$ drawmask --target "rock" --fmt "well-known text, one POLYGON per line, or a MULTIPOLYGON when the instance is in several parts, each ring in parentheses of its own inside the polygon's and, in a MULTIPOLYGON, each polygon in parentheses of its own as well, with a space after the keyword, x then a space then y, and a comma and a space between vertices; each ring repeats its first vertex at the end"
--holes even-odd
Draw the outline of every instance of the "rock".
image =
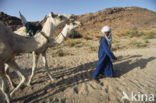
POLYGON ((18 28, 22 26, 21 20, 19 18, 12 16, 10 16, 4 13, 5 12, 0 12, 0 22, 1 22, 7 26, 13 31, 17 30, 18 28))

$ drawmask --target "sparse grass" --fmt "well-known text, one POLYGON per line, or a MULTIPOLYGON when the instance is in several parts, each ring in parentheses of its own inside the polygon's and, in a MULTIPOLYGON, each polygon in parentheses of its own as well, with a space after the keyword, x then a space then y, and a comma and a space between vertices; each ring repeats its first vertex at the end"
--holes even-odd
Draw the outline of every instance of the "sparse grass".
POLYGON ((113 39, 112 44, 111 50, 114 51, 119 50, 117 49, 121 49, 120 42, 121 41, 117 39, 113 39))
POLYGON ((145 43, 151 43, 147 40, 145 40, 145 43))
POLYGON ((82 38, 82 35, 77 31, 73 30, 70 35, 69 38, 75 39, 78 38, 82 38))
POLYGON ((152 32, 149 33, 149 34, 144 37, 144 39, 156 39, 156 33, 152 32))
POLYGON ((112 42, 112 44, 116 44, 120 42, 119 40, 115 39, 113 39, 112 42))
POLYGON ((99 47, 89 46, 89 49, 94 52, 97 52, 99 49, 99 47))
POLYGON ((112 51, 116 51, 116 50, 120 49, 120 45, 119 44, 115 44, 113 45, 112 45, 111 49, 112 51))
POLYGON ((144 41, 142 41, 132 40, 129 45, 133 47, 141 48, 149 46, 148 45, 149 41, 148 40, 144 41))
POLYGON ((100 39, 104 36, 100 35, 96 35, 95 37, 99 39, 100 39))
POLYGON ((87 44, 83 42, 80 43, 76 45, 74 46, 78 48, 85 46, 87 46, 87 44))
POLYGON ((121 49, 136 48, 143 48, 148 46, 149 42, 148 40, 140 38, 134 37, 135 38, 130 38, 126 40, 121 41, 114 39, 116 40, 113 40, 112 46, 111 50, 114 51, 121 49))
POLYGON ((119 31, 115 34, 120 37, 124 37, 127 36, 128 37, 130 35, 131 31, 130 30, 127 30, 123 31, 119 31))
POLYGON ((131 29, 130 36, 133 37, 137 37, 141 35, 139 32, 137 27, 135 26, 131 29))
POLYGON ((140 43, 142 42, 136 44, 137 49, 138 48, 147 47, 147 44, 145 43, 140 43))
POLYGON ((140 38, 147 39, 156 39, 156 32, 155 32, 151 30, 146 30, 144 29, 140 30, 136 27, 134 27, 134 28, 120 32, 119 30, 116 34, 117 35, 121 37, 125 37, 123 38, 127 37, 128 38, 135 37, 139 38, 138 37, 140 38))
POLYGON ((60 48, 57 50, 55 51, 57 52, 53 52, 52 55, 54 57, 62 57, 68 54, 66 53, 60 48))
MULTIPOLYGON (((149 42, 148 38, 149 39, 153 39, 156 38, 156 33, 152 32, 152 30, 148 30, 148 31, 143 29, 139 31, 138 30, 137 28, 133 28, 133 32, 132 33, 132 29, 126 30, 125 31, 123 34, 120 32, 116 32, 120 34, 120 36, 118 34, 115 39, 115 37, 113 37, 112 47, 111 50, 114 51, 121 49, 136 48, 143 48, 148 46, 149 42), (133 35, 137 33, 140 35, 133 35), (121 38, 123 35, 124 37, 125 38, 121 38), (120 38, 118 38, 119 36, 120 38), (132 37, 134 38, 131 38, 132 37)), ((99 46, 97 45, 99 41, 96 41, 98 39, 99 39, 103 36, 101 35, 95 35, 95 38, 98 38, 95 40, 96 44, 94 44, 94 46, 92 41, 86 41, 90 39, 91 39, 90 35, 86 33, 87 34, 83 35, 83 39, 68 39, 63 45, 65 46, 79 48, 83 47, 87 47, 90 52, 98 52, 99 46), (84 40, 85 39, 87 40, 84 40), (82 41, 83 40, 85 41, 82 41)), ((67 53, 65 53, 62 49, 58 48, 57 50, 57 48, 53 51, 55 51, 54 55, 57 56, 61 57, 69 54, 67 53)), ((71 38, 76 38, 76 36, 75 36, 71 38)), ((114 33, 115 35, 117 34, 115 33, 114 33)))
POLYGON ((90 34, 84 34, 83 37, 85 40, 91 40, 92 38, 88 36, 90 34))
POLYGON ((81 41, 77 40, 69 39, 71 40, 67 40, 65 43, 66 46, 73 47, 81 43, 81 41))
POLYGON ((124 31, 117 33, 117 35, 123 37, 121 36, 126 37, 139 37, 145 35, 145 33, 144 32, 139 30, 137 27, 133 27, 132 29, 128 29, 124 31))

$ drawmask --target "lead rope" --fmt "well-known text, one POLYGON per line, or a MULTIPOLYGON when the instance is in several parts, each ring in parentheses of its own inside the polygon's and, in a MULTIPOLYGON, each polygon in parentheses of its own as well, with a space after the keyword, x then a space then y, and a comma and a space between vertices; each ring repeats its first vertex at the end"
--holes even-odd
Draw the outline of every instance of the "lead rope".
POLYGON ((66 38, 62 33, 61 31, 61 35, 63 36, 64 40, 66 40, 66 38))
POLYGON ((48 44, 50 40, 49 41, 49 37, 47 37, 43 31, 40 32, 42 35, 43 36, 47 39, 48 44))

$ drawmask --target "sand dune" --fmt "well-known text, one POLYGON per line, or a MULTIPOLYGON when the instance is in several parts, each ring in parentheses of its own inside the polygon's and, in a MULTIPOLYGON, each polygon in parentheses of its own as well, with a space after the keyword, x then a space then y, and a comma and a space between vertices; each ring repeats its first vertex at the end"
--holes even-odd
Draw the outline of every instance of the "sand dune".
MULTIPOLYGON (((97 61, 97 53, 91 53, 83 52, 80 48, 75 55, 70 55, 62 57, 56 57, 48 56, 48 62, 50 70, 53 75, 57 80, 51 84, 49 79, 41 64, 42 61, 40 60, 39 66, 35 73, 32 83, 32 88, 26 86, 24 89, 18 90, 15 94, 13 98, 13 103, 127 103, 131 102, 125 99, 122 101, 123 91, 130 97, 132 92, 136 93, 137 95, 146 94, 154 94, 156 103, 156 68, 155 70, 156 64, 156 40, 154 39, 149 41, 152 43, 146 48, 140 49, 136 49, 120 50, 115 52, 115 54, 118 58, 118 61, 113 61, 115 71, 117 78, 104 78, 100 79, 103 85, 99 85, 92 81, 92 74, 95 69, 97 61)), ((30 76, 31 71, 32 61, 31 63, 32 58, 30 53, 29 56, 26 54, 17 57, 17 62, 25 73, 30 76)), ((13 71, 11 74, 14 82, 18 83, 19 79, 13 71)), ((48 55, 51 55, 49 51, 48 55)), ((139 103, 144 103, 143 101, 139 103)))

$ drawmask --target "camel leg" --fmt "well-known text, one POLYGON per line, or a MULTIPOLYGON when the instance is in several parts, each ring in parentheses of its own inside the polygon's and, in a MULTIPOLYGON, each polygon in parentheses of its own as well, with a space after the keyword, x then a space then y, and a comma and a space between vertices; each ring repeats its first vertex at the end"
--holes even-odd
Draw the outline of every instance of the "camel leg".
POLYGON ((7 77, 6 76, 4 68, 5 70, 4 65, 5 64, 0 64, 0 78, 1 82, 0 89, 4 95, 7 102, 8 103, 10 103, 10 97, 9 90, 9 86, 7 82, 7 77))
POLYGON ((52 82, 56 79, 54 77, 53 79, 48 68, 47 60, 46 55, 46 51, 42 53, 42 60, 43 58, 44 68, 45 68, 47 73, 49 77, 52 82))
POLYGON ((5 70, 6 76, 8 79, 12 89, 14 89, 16 85, 14 83, 10 77, 9 70, 9 65, 7 64, 5 64, 5 70))
POLYGON ((12 96, 14 93, 15 92, 22 86, 20 85, 23 85, 25 81, 26 80, 25 75, 22 74, 22 72, 17 64, 13 59, 12 61, 8 62, 8 64, 10 67, 10 68, 14 69, 21 78, 21 81, 20 82, 13 91, 11 91, 10 95, 12 96))
POLYGON ((32 52, 33 58, 33 63, 32 72, 27 84, 27 86, 31 86, 31 81, 34 75, 35 71, 36 67, 37 69, 38 58, 39 60, 39 55, 37 55, 34 51, 32 52))

